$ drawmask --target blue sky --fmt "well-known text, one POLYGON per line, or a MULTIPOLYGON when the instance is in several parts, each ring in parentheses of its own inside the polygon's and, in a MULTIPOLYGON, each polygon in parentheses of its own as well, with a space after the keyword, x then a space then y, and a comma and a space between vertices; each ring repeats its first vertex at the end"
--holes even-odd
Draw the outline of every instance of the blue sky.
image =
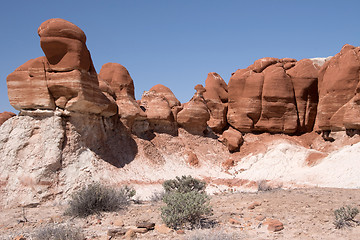
POLYGON ((264 57, 289 57, 299 59, 317 57, 325 57, 336 54, 346 42, 359 47, 360 33, 360 1, 284 0, 233 1, 229 0, 218 1, 206 0, 173 0, 85 1, 27 1, 3 1, 0 11, 1 49, 0 66, 0 111, 15 111, 9 103, 7 95, 6 76, 28 60, 44 55, 40 47, 37 29, 42 22, 51 18, 62 18, 72 22, 84 30, 87 36, 87 46, 91 53, 97 73, 106 62, 116 62, 125 66, 129 71, 134 81, 137 100, 141 97, 142 92, 148 90, 153 86, 160 83, 170 88, 181 102, 186 102, 193 96, 195 84, 204 84, 208 72, 217 72, 228 82, 232 72, 239 68, 245 68, 257 59, 264 57))

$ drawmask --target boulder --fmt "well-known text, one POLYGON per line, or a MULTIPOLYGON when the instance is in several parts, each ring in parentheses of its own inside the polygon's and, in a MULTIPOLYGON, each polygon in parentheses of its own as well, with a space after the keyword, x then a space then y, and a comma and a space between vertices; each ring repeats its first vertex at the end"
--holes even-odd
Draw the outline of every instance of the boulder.
POLYGON ((203 135, 207 127, 207 122, 210 118, 209 110, 208 110, 205 99, 204 100, 203 93, 205 92, 205 88, 201 85, 196 85, 195 88, 196 92, 191 100, 187 103, 185 103, 183 108, 177 115, 177 123, 183 128, 190 133, 199 135, 203 135))
POLYGON ((210 119, 207 124, 212 130, 216 132, 221 133, 223 129, 227 126, 226 114, 227 114, 228 90, 227 85, 220 75, 214 72, 210 72, 207 77, 205 84, 205 91, 203 95, 210 113, 210 119))
POLYGON ((275 232, 280 231, 284 229, 283 223, 276 219, 267 219, 261 224, 266 225, 268 225, 267 229, 269 230, 267 231, 275 232))
POLYGON ((5 112, 0 113, 0 126, 7 120, 17 115, 14 113, 5 111, 5 112))
POLYGON ((240 150, 240 146, 242 145, 244 141, 242 135, 242 133, 230 127, 228 130, 224 131, 222 135, 219 139, 219 141, 223 142, 230 152, 235 152, 240 150))
POLYGON ((341 51, 323 65, 319 72, 319 82, 318 84, 319 92, 318 115, 317 113, 315 130, 328 131, 335 130, 335 131, 347 129, 359 129, 360 125, 359 116, 360 108, 358 98, 359 86, 358 88, 359 81, 360 59, 359 61, 360 53, 359 55, 360 47, 355 47, 347 44, 342 47, 341 51))

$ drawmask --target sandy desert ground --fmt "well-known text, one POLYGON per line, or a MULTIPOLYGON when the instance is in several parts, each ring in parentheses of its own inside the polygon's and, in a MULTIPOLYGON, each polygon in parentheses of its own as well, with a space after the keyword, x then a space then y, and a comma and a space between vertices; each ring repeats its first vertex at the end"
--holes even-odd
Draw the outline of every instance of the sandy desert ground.
MULTIPOLYGON (((292 189, 288 190, 278 189, 253 193, 239 193, 216 195, 212 196, 211 201, 214 210, 210 220, 216 223, 213 228, 198 230, 184 230, 183 235, 175 231, 164 233, 156 229, 143 233, 136 233, 136 239, 191 239, 191 236, 209 234, 221 232, 233 235, 235 239, 259 239, 263 240, 270 239, 324 239, 328 240, 335 239, 359 239, 360 233, 360 226, 336 230, 333 224, 334 218, 334 210, 346 205, 360 208, 360 189, 309 188, 307 189, 292 189), (283 223, 284 229, 277 232, 268 231, 267 227, 264 223, 269 219, 276 219, 283 223), (253 209, 248 208, 254 202, 261 204, 253 209)), ((77 227, 89 239, 121 239, 125 236, 119 236, 111 238, 107 235, 108 230, 121 227, 127 229, 134 228, 137 222, 145 221, 154 222, 157 226, 161 226, 160 208, 163 202, 142 202, 140 203, 132 203, 126 211, 116 212, 90 216, 86 218, 75 218, 63 215, 66 203, 55 206, 30 206, 26 208, 4 209, 0 212, 0 239, 22 239, 14 237, 22 236, 26 239, 31 239, 32 234, 44 227, 53 224, 59 224, 77 227), (25 216, 28 222, 23 222, 25 216)))

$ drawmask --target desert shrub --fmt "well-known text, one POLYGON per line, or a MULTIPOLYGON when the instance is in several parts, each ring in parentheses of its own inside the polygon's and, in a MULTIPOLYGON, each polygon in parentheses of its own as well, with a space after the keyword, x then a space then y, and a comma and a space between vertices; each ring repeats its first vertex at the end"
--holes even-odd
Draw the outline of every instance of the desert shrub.
POLYGON ((211 213, 212 209, 210 205, 210 198, 206 195, 205 190, 206 186, 205 182, 201 181, 190 176, 183 176, 172 180, 165 181, 163 185, 165 192, 162 200, 167 205, 161 208, 161 216, 165 224, 170 227, 175 229, 178 228, 192 228, 201 227, 201 220, 211 213))
POLYGON ((79 229, 66 226, 58 225, 51 225, 39 229, 35 234, 32 239, 39 240, 82 240, 85 238, 82 234, 79 229))
POLYGON ((81 217, 85 217, 92 214, 98 214, 101 212, 108 212, 120 210, 125 208, 129 203, 130 198, 135 195, 135 190, 132 189, 126 186, 122 188, 117 190, 100 184, 101 183, 93 183, 77 191, 71 196, 71 200, 69 202, 69 206, 65 213, 69 215, 77 216, 81 217))
POLYGON ((189 176, 176 177, 176 178, 172 180, 168 180, 163 183, 163 186, 165 190, 165 193, 174 192, 174 191, 182 193, 191 192, 191 191, 204 192, 204 191, 206 187, 206 183, 197 179, 196 179, 189 175, 189 176))
POLYGON ((192 228, 201 226, 201 219, 208 215, 213 211, 209 203, 210 199, 205 193, 201 193, 194 191, 184 193, 179 192, 175 192, 169 193, 164 195, 163 200, 167 205, 161 208, 161 216, 165 224, 170 227, 175 229, 181 227, 188 227, 192 228), (185 225, 189 224, 189 226, 185 225))
POLYGON ((198 230, 194 232, 187 237, 186 240, 238 240, 240 239, 238 235, 234 233, 232 233, 232 234, 221 231, 216 231, 202 230, 200 231, 198 230))
POLYGON ((359 225, 359 221, 354 220, 355 216, 359 213, 359 210, 357 208, 349 206, 345 206, 335 210, 334 212, 335 218, 334 224, 336 229, 340 229, 344 227, 350 227, 354 225, 355 224, 359 225))

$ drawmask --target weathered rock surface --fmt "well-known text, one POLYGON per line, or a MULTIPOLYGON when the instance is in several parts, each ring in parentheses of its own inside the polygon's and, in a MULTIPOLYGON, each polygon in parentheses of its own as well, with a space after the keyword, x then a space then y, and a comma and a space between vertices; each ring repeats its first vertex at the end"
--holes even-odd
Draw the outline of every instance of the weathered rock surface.
POLYGON ((316 120, 316 125, 315 129, 325 131, 351 129, 360 129, 359 114, 360 110, 358 93, 359 91, 358 83, 359 85, 360 55, 360 48, 349 45, 344 45, 340 52, 333 57, 323 65, 319 73, 319 95, 318 112, 316 120))
POLYGON ((237 131, 237 130, 230 127, 228 130, 224 131, 222 135, 219 139, 219 141, 223 142, 226 145, 230 152, 234 152, 239 151, 240 147, 243 143, 244 141, 241 132, 237 131))
POLYGON ((180 103, 175 97, 172 93, 171 90, 161 85, 160 87, 158 84, 154 91, 150 89, 149 91, 143 93, 140 105, 144 109, 147 116, 147 120, 150 125, 150 129, 151 129, 157 132, 164 133, 168 133, 174 135, 176 135, 177 130, 177 126, 172 108, 171 106, 175 107, 179 105, 180 103), (165 90, 165 93, 156 89, 161 89, 165 90))
POLYGON ((177 120, 178 124, 190 133, 201 135, 203 135, 205 130, 207 129, 207 122, 210 118, 210 114, 204 98, 203 93, 207 90, 201 85, 197 85, 195 88, 196 92, 193 97, 189 102, 184 104, 184 108, 179 112, 177 116, 177 120))
POLYGON ((291 77, 294 89, 296 99, 297 109, 299 121, 299 132, 308 132, 312 131, 314 125, 317 112, 318 95, 317 80, 319 67, 315 66, 312 60, 306 59, 298 61, 294 67, 285 72, 291 77))
POLYGON ((214 164, 229 156, 227 149, 215 139, 195 136, 181 129, 179 135, 175 137, 168 134, 155 134, 152 140, 146 140, 135 137, 128 132, 118 116, 107 118, 98 115, 69 112, 57 110, 53 111, 45 110, 27 111, 23 110, 20 116, 16 116, 6 121, 0 128, 0 207, 24 206, 30 204, 38 204, 49 199, 61 202, 68 198, 71 193, 90 182, 97 181, 107 184, 117 186, 124 184, 140 184, 136 190, 139 195, 150 197, 153 193, 147 188, 143 188, 142 182, 152 183, 160 189, 160 182, 186 173, 195 176, 206 174, 214 174, 220 171, 220 166, 207 169, 207 164, 214 164), (197 156, 197 161, 207 163, 195 168, 187 163, 189 151, 197 156))
POLYGON ((173 107, 179 106, 181 105, 180 101, 179 101, 171 90, 167 87, 161 84, 158 84, 154 86, 148 91, 153 91, 157 93, 163 97, 168 101, 170 108, 175 108, 173 107))
POLYGON ((93 65, 90 54, 86 46, 86 37, 82 30, 75 25, 63 19, 50 19, 41 24, 38 30, 40 38, 40 45, 44 52, 46 57, 42 57, 31 60, 21 66, 8 76, 7 80, 10 103, 18 110, 27 109, 48 109, 53 110, 57 107, 71 111, 98 114, 108 117, 116 114, 116 105, 107 98, 100 90, 96 72, 93 65))
POLYGON ((45 75, 46 75, 45 68, 46 61, 47 61, 45 57, 40 57, 35 59, 31 59, 19 67, 12 73, 8 75, 7 79, 8 95, 10 103, 16 110, 27 109, 44 109, 55 110, 55 102, 53 97, 49 91, 45 75))
POLYGON ((16 116, 16 114, 11 112, 5 112, 7 111, 0 113, 0 126, 6 121, 11 118, 15 116, 16 116))
POLYGON ((221 133, 223 129, 227 126, 226 114, 227 114, 228 90, 226 82, 222 79, 220 75, 214 72, 209 73, 205 82, 205 87, 206 91, 204 93, 204 98, 206 102, 207 106, 210 111, 210 119, 207 124, 213 131, 221 133))
POLYGON ((132 79, 129 73, 125 67, 120 64, 116 63, 105 63, 102 67, 99 73, 100 85, 103 91, 107 92, 109 95, 113 95, 114 98, 118 107, 118 114, 125 124, 127 126, 131 129, 135 121, 141 121, 146 119, 146 115, 137 102, 136 102, 134 94, 134 84, 132 79))
POLYGON ((292 134, 297 132, 301 133, 311 131, 315 121, 317 101, 317 75, 319 66, 315 64, 310 60, 305 59, 298 62, 294 59, 286 58, 281 59, 271 58, 264 58, 256 61, 246 69, 240 69, 236 71, 230 79, 228 88, 229 94, 228 121, 231 126, 243 132, 253 132, 255 131, 292 134))

